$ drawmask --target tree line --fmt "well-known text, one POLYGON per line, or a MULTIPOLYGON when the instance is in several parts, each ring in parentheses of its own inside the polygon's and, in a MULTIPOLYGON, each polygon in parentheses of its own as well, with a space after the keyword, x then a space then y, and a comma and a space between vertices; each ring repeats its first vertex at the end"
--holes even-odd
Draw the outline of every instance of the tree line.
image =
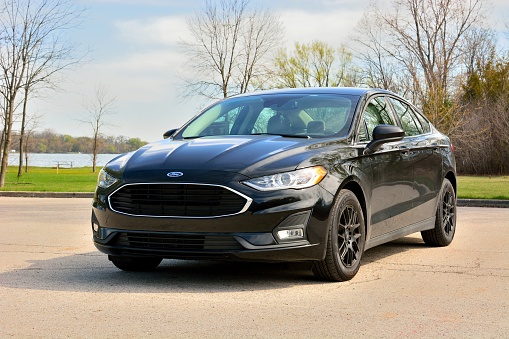
MULTIPOLYGON (((58 134, 50 130, 45 130, 40 132, 32 132, 22 146, 25 147, 25 153, 76 153, 93 154, 95 141, 93 137, 75 137, 68 135, 58 134)), ((124 136, 106 136, 102 135, 97 139, 98 147, 98 153, 111 154, 119 154, 134 151, 148 143, 138 138, 131 138, 124 136)), ((11 151, 19 152, 20 148, 19 137, 19 133, 14 133, 14 141, 12 144, 11 151)))

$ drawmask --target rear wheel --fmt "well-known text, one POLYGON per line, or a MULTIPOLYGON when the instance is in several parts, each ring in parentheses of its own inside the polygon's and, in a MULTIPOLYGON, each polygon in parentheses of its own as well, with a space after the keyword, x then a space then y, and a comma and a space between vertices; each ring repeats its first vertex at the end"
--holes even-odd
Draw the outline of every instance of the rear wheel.
POLYGON ((314 263, 312 269, 314 274, 321 279, 331 281, 346 281, 352 279, 359 270, 365 243, 365 222, 361 206, 357 198, 354 193, 348 190, 341 190, 334 205, 331 213, 332 217, 329 224, 329 230, 327 244, 326 255, 324 259, 314 263))
POLYGON ((456 197, 454 188, 449 180, 445 179, 442 185, 437 206, 435 226, 433 229, 421 232, 421 235, 424 241, 427 245, 441 247, 449 245, 452 241, 456 230, 456 197))
POLYGON ((109 260, 118 268, 125 271, 147 271, 154 270, 161 262, 163 258, 145 257, 125 257, 109 256, 109 260))

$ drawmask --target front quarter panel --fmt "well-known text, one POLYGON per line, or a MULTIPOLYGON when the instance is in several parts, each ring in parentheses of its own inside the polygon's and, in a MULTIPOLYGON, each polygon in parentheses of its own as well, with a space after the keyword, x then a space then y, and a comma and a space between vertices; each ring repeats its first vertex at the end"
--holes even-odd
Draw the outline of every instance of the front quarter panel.
MULTIPOLYGON (((364 209, 364 215, 367 225, 370 225, 370 203, 372 187, 371 161, 369 156, 363 156, 364 146, 351 146, 344 143, 338 143, 319 153, 309 159, 309 165, 323 165, 328 170, 328 175, 324 178, 320 184, 322 187, 334 196, 338 194, 342 188, 348 188, 354 192, 364 209)), ((371 228, 367 227, 367 235, 369 238, 371 228)), ((303 167, 308 164, 302 165, 303 167)))

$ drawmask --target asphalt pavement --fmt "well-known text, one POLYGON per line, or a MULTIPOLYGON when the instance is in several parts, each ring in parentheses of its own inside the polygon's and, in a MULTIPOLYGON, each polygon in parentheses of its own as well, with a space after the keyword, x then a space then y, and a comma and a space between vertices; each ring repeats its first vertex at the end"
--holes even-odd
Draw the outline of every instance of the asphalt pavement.
POLYGON ((457 234, 452 244, 444 248, 428 248, 417 234, 368 250, 364 255, 362 268, 354 279, 343 283, 327 283, 316 280, 306 264, 276 264, 165 260, 156 271, 148 273, 124 272, 117 269, 92 245, 90 225, 90 199, 20 198, 0 197, 0 338, 270 338, 400 338, 509 338, 509 209, 465 207, 458 208, 457 234))

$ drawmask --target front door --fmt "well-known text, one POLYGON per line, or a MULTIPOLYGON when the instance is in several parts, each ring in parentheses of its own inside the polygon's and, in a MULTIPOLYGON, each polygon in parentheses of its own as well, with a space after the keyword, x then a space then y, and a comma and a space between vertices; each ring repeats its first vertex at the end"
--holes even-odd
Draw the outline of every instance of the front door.
MULTIPOLYGON (((372 189, 371 194, 371 227, 369 237, 373 238, 390 233, 408 225, 409 218, 412 210, 412 202, 416 197, 417 193, 414 188, 414 176, 412 162, 412 155, 404 141, 385 144, 380 150, 368 156, 371 164, 372 189)), ((364 110, 364 116, 358 138, 358 144, 368 143, 372 138, 372 132, 377 125, 384 124, 395 125, 395 120, 384 96, 379 96, 369 100, 364 110)))

